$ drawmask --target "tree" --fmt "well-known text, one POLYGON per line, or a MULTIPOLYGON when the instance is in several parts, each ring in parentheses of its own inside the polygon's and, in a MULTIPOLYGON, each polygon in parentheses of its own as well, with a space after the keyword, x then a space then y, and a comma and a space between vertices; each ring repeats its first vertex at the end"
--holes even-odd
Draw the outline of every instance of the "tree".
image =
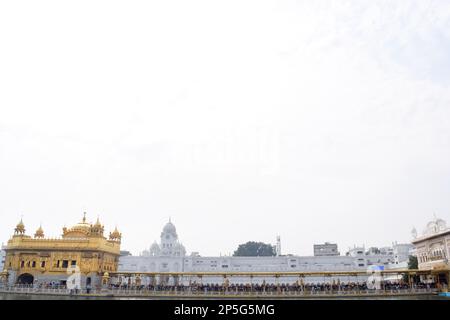
POLYGON ((260 242, 249 241, 248 243, 242 244, 239 245, 237 250, 234 252, 233 256, 275 256, 276 254, 274 246, 260 242))
POLYGON ((418 260, 416 256, 410 255, 409 258, 408 265, 408 269, 418 269, 418 260))
MULTIPOLYGON (((416 256, 411 255, 409 256, 408 265, 408 269, 410 270, 414 270, 418 269, 418 260, 416 256)), ((416 283, 420 281, 420 277, 416 275, 415 274, 412 278, 413 283, 416 283)), ((407 282, 409 281, 408 276, 404 274, 403 279, 406 283, 407 282)))

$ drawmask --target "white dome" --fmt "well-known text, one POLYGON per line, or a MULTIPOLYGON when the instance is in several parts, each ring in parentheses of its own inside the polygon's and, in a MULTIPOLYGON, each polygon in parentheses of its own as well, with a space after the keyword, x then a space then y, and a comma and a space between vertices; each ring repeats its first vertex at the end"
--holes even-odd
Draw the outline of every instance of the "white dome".
POLYGON ((440 230, 442 230, 446 229, 446 223, 445 221, 441 219, 437 219, 436 222, 436 223, 438 226, 440 230))
POLYGON ((168 233, 176 233, 176 228, 173 223, 171 223, 170 221, 164 226, 163 231, 163 232, 168 233))
POLYGON ((156 241, 151 245, 150 250, 159 250, 160 248, 156 241))
POLYGON ((155 241, 151 246, 149 251, 149 255, 152 256, 159 256, 160 254, 160 247, 155 241))
POLYGON ((444 220, 440 219, 436 219, 432 221, 431 221, 428 223, 424 232, 424 234, 433 234, 441 232, 446 230, 447 228, 446 223, 444 220))
MULTIPOLYGON (((176 240, 177 238, 178 240, 178 236, 177 234, 175 225, 172 223, 170 219, 169 218, 169 222, 163 227, 163 230, 161 234, 161 238, 162 242, 164 237, 164 239, 169 239, 171 238, 176 240)), ((165 246, 161 245, 161 248, 164 249, 164 247, 165 246)))

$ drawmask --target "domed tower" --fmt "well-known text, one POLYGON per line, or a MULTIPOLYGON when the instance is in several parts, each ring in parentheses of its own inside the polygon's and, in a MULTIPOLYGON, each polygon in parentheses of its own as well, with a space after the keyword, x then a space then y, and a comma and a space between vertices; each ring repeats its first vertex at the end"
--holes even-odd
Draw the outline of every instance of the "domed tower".
POLYGON ((177 242, 174 246, 173 251, 173 255, 176 256, 180 256, 184 257, 186 255, 186 251, 185 247, 181 243, 177 241, 177 242))
POLYGON ((171 221, 169 218, 169 222, 163 227, 163 230, 160 237, 161 239, 161 255, 166 256, 171 256, 173 247, 177 241, 178 240, 178 236, 174 224, 173 225, 171 221))
POLYGON ((91 236, 96 236, 103 237, 104 229, 104 227, 100 222, 98 217, 97 220, 95 224, 90 227, 90 232, 91 236))
POLYGON ((178 240, 178 236, 176 230, 176 228, 169 218, 169 222, 165 225, 161 234, 160 255, 165 256, 185 256, 185 251, 184 246, 181 245, 178 240))
POLYGON ((156 241, 151 245, 149 252, 149 255, 152 256, 160 256, 161 252, 160 246, 158 245, 156 241))
POLYGON ((62 237, 65 238, 88 238, 90 235, 92 225, 87 222, 86 216, 86 212, 84 212, 82 221, 70 228, 64 227, 63 229, 63 233, 62 237))
POLYGON ((114 241, 121 242, 122 234, 118 231, 117 226, 116 226, 114 230, 110 235, 109 239, 114 241))
POLYGON ((169 217, 169 222, 163 227, 163 231, 162 232, 161 237, 163 237, 163 235, 169 235, 173 237, 174 239, 178 239, 178 235, 177 234, 175 225, 172 223, 170 218, 169 217))
POLYGON ((44 232, 42 228, 42 226, 40 226, 35 233, 34 236, 37 239, 41 239, 45 237, 44 232))
POLYGON ((15 229, 14 235, 18 236, 22 236, 25 235, 25 231, 26 231, 22 218, 19 223, 17 225, 15 229))
POLYGON ((428 223, 423 233, 425 235, 430 235, 439 233, 445 231, 447 228, 446 222, 444 220, 440 219, 435 216, 433 220, 428 223))

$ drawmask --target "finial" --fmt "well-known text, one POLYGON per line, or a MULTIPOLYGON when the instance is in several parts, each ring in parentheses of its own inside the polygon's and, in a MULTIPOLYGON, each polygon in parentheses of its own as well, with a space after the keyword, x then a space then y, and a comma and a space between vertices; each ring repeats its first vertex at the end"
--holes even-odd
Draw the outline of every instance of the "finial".
POLYGON ((84 212, 83 218, 82 222, 83 220, 83 223, 86 223, 86 212, 84 212))
POLYGON ((171 223, 171 217, 169 215, 169 223, 171 223))

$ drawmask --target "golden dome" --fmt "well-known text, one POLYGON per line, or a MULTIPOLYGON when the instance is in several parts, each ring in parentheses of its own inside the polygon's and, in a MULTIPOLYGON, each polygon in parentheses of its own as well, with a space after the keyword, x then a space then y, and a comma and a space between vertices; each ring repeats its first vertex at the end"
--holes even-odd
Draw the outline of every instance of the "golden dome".
POLYGON ((82 221, 73 226, 74 227, 68 228, 64 227, 63 230, 63 236, 66 237, 74 237, 78 238, 81 237, 85 237, 89 235, 91 231, 91 224, 87 223, 86 220, 86 214, 85 212, 82 221))
POLYGON ((80 229, 89 230, 91 226, 86 220, 86 212, 84 212, 82 222, 79 223, 75 225, 72 229, 80 229))
POLYGON ((70 229, 73 230, 78 230, 89 231, 91 226, 90 224, 86 223, 79 223, 77 224, 70 229))
POLYGON ((88 223, 80 222, 81 223, 77 223, 74 227, 84 228, 92 226, 88 223))
POLYGON ((99 236, 103 237, 104 229, 103 225, 100 222, 99 218, 97 218, 97 220, 95 224, 90 227, 90 234, 93 236, 99 236))
POLYGON ((44 232, 42 228, 42 226, 40 226, 37 230, 34 236, 36 238, 44 238, 44 232))
POLYGON ((118 231, 117 227, 117 225, 112 233, 110 233, 110 240, 121 240, 122 234, 118 231))

